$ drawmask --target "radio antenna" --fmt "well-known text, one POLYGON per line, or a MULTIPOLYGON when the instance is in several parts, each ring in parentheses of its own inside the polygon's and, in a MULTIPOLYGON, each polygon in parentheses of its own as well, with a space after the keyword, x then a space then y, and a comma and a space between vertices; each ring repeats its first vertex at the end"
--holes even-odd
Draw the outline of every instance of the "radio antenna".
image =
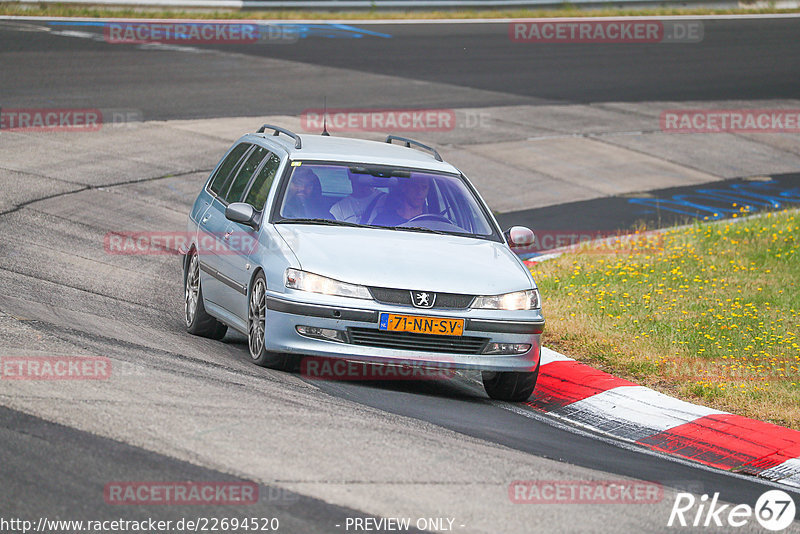
POLYGON ((329 132, 327 130, 327 98, 325 95, 324 100, 323 122, 323 131, 321 135, 324 136, 330 136, 329 132))

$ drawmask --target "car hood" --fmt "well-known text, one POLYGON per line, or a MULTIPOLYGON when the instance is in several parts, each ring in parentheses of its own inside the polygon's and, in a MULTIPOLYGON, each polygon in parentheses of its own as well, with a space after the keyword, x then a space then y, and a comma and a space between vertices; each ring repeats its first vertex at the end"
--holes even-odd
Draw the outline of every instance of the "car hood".
POLYGON ((276 228, 292 249, 304 270, 347 282, 370 286, 403 289, 417 289, 438 292, 491 295, 531 288, 532 276, 505 244, 486 240, 455 236, 366 228, 342 227, 300 224, 276 224, 276 228))

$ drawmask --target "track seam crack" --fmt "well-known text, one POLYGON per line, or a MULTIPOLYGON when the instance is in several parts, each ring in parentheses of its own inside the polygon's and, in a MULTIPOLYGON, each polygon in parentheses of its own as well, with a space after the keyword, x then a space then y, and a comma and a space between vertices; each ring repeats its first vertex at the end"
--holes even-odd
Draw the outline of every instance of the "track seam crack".
MULTIPOLYGON (((41 201, 54 199, 90 190, 98 190, 111 189, 124 186, 150 182, 200 173, 210 172, 210 169, 195 169, 178 173, 174 173, 148 178, 136 179, 107 184, 95 185, 86 185, 78 189, 44 196, 36 199, 32 199, 19 204, 9 210, 0 212, 0 217, 19 211, 25 207, 41 201)), ((24 173, 34 176, 39 176, 32 173, 24 173)), ((22 171, 13 171, 17 173, 22 171)), ((50 178, 46 176, 39 177, 50 178)))
POLYGON ((0 271, 3 271, 32 279, 39 282, 43 282, 56 285, 60 287, 82 292, 98 297, 107 298, 111 300, 123 303, 127 305, 131 305, 142 308, 149 311, 161 313, 165 313, 165 310, 126 300, 122 298, 79 287, 56 281, 37 277, 27 273, 16 271, 15 270, 0 266, 0 271))

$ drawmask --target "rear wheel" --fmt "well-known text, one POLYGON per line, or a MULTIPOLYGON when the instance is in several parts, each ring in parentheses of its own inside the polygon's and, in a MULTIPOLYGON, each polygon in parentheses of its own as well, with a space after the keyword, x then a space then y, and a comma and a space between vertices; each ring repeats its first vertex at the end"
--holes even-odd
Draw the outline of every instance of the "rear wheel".
POLYGON ((192 250, 186 263, 185 284, 185 323, 188 333, 217 340, 224 338, 228 327, 207 313, 203 303, 203 297, 199 271, 199 261, 196 251, 192 250))
POLYGON ((515 402, 522 402, 527 400, 531 395, 535 388, 539 372, 539 365, 534 372, 492 372, 484 371, 482 374, 482 380, 485 390, 491 399, 515 402))
POLYGON ((253 363, 260 366, 283 370, 290 370, 294 368, 296 359, 292 355, 269 352, 265 348, 266 330, 266 281, 263 273, 259 272, 253 282, 248 299, 248 348, 253 363))

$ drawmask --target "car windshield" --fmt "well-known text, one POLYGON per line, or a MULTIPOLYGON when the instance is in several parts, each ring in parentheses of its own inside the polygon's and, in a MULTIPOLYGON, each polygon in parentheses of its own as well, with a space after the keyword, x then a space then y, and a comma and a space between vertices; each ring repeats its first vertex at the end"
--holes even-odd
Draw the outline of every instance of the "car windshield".
POLYGON ((494 230, 475 196, 460 176, 394 168, 354 164, 315 164, 296 162, 280 203, 277 222, 306 222, 320 224, 338 224, 350 226, 379 227, 401 230, 485 237, 494 236, 494 230))

